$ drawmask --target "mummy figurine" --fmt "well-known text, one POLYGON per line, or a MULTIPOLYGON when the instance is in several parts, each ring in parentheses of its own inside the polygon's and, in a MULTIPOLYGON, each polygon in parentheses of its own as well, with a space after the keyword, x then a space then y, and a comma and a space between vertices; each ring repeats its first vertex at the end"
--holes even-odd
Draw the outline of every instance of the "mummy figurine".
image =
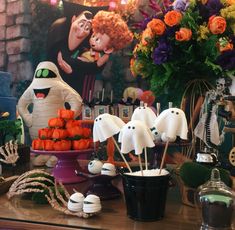
POLYGON ((29 129, 31 140, 38 138, 38 130, 48 126, 48 121, 50 118, 57 117, 58 109, 64 108, 65 102, 69 103, 71 110, 75 111, 75 117, 81 113, 82 103, 82 99, 78 93, 66 83, 62 79, 59 73, 59 71, 55 64, 51 62, 46 61, 44 62, 40 62, 36 68, 33 80, 30 86, 28 87, 20 98, 18 104, 18 110, 20 115, 29 129), (33 108, 32 113, 28 110, 29 104, 33 104, 33 108))
POLYGON ((126 124, 118 117, 113 115, 107 114, 109 113, 105 113, 103 114, 102 114, 97 117, 96 118, 94 122, 93 133, 93 141, 95 142, 99 141, 102 142, 106 140, 116 134, 120 132, 121 128, 126 124))
POLYGON ((73 212, 79 212, 83 210, 83 207, 84 197, 82 193, 77 192, 73 194, 72 194, 69 199, 68 204, 68 210, 72 211, 73 212))
POLYGON ((101 173, 101 171, 103 164, 100 160, 96 159, 95 159, 91 161, 90 161, 88 165, 88 171, 92 174, 97 174, 101 173))
POLYGON ((154 122, 154 126, 159 134, 160 132, 161 134, 161 138, 165 141, 175 141, 177 136, 178 136, 182 139, 187 140, 188 127, 186 118, 185 114, 182 109, 174 108, 170 108, 165 110, 158 116, 154 122))
POLYGON ((129 122, 121 129, 118 141, 121 142, 121 152, 124 153, 128 153, 133 150, 135 150, 135 154, 138 155, 142 153, 144 148, 147 147, 154 147, 155 145, 153 141, 153 137, 151 132, 149 128, 142 122, 137 120, 133 120, 129 122))
POLYGON ((101 171, 101 175, 116 176, 116 169, 114 165, 110 163, 104 163, 102 168, 101 171))
POLYGON ((101 205, 100 198, 98 196, 91 194, 89 195, 84 199, 83 204, 83 212, 88 213, 96 213, 100 211, 101 209, 101 205))
POLYGON ((153 127, 153 123, 154 121, 157 117, 156 115, 151 108, 150 108, 145 105, 143 106, 138 107, 134 110, 131 120, 139 120, 143 122, 147 127, 151 129, 153 127))

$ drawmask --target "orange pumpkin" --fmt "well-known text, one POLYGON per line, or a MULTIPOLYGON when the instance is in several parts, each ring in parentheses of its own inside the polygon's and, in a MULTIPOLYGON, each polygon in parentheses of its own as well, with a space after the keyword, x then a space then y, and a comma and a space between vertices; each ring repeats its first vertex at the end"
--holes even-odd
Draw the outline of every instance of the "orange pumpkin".
POLYGON ((34 139, 32 142, 32 148, 35 150, 44 150, 44 140, 38 139, 34 139))
POLYGON ((89 140, 87 139, 81 139, 79 140, 74 140, 72 144, 73 145, 73 149, 75 150, 79 150, 88 149, 90 144, 89 140))
POLYGON ((75 126, 67 129, 68 133, 68 136, 72 138, 76 138, 75 139, 79 138, 83 136, 83 128, 78 126, 75 126))
POLYGON ((67 120, 74 119, 74 113, 75 115, 74 111, 65 109, 59 109, 58 111, 58 115, 59 117, 67 120))
POLYGON ((49 118, 48 125, 49 127, 60 128, 64 127, 65 123, 65 121, 61 118, 51 118, 50 120, 49 118))
POLYGON ((54 141, 52 140, 44 140, 44 150, 49 151, 55 150, 54 149, 54 141))
POLYGON ((59 141, 56 141, 54 144, 54 150, 57 151, 66 151, 71 149, 71 145, 72 145, 70 140, 63 140, 59 141))
POLYGON ((52 137, 53 129, 47 128, 42 128, 44 129, 39 129, 38 132, 38 137, 41 139, 50 139, 52 137))
POLYGON ((77 126, 77 120, 68 120, 66 123, 66 127, 65 125, 66 129, 67 129, 71 128, 75 126, 77 126))
POLYGON ((91 135, 91 129, 87 128, 83 128, 83 137, 86 138, 90 137, 91 135))
POLYGON ((64 139, 68 137, 68 133, 66 129, 54 129, 53 133, 52 134, 52 138, 55 139, 64 139))

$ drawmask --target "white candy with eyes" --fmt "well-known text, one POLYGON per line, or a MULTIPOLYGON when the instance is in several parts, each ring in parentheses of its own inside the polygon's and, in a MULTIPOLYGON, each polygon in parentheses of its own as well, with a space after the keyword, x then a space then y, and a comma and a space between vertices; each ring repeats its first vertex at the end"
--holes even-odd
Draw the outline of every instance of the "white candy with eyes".
POLYGON ((143 122, 148 128, 152 128, 154 122, 157 117, 155 113, 154 113, 152 109, 146 106, 142 106, 138 107, 134 110, 131 120, 138 120, 143 122))
POLYGON ((103 164, 100 160, 96 159, 95 159, 91 161, 90 161, 88 165, 88 171, 92 174, 97 174, 101 173, 101 171, 103 164))
POLYGON ((72 194, 69 199, 68 204, 68 210, 69 210, 73 212, 78 212, 83 210, 83 205, 84 197, 82 193, 77 192, 73 194, 72 194))
POLYGON ((182 139, 186 140, 187 139, 188 127, 186 118, 185 114, 182 109, 174 108, 170 108, 165 110, 158 116, 154 122, 154 126, 158 132, 162 134, 164 133, 164 138, 168 140, 174 140, 178 136, 182 139))
POLYGON ((95 142, 99 141, 101 142, 105 141, 110 137, 120 132, 121 128, 126 124, 118 117, 113 115, 107 114, 109 113, 105 113, 103 114, 102 114, 97 117, 96 118, 94 122, 93 133, 93 141, 95 142))
POLYGON ((142 153, 144 148, 147 147, 154 147, 155 145, 153 141, 153 136, 149 128, 142 122, 137 120, 134 120, 129 122, 124 126, 120 132, 119 137, 119 142, 121 142, 121 152, 124 153, 128 153, 133 150, 135 150, 135 154, 138 155, 142 153))

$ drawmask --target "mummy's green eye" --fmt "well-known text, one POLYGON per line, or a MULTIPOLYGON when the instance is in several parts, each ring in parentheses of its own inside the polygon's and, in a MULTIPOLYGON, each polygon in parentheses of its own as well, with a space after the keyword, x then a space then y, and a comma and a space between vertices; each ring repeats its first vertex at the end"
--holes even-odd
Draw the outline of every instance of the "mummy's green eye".
POLYGON ((42 72, 42 76, 45 77, 47 77, 49 74, 49 70, 48 69, 44 69, 42 72))

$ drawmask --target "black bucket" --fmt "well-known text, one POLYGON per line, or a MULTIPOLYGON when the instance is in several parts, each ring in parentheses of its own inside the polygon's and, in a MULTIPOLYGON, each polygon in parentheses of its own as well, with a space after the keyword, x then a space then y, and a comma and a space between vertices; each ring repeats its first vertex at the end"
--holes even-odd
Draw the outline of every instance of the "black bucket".
POLYGON ((132 219, 139 221, 154 221, 161 220, 164 216, 166 201, 167 197, 167 193, 169 185, 170 174, 165 175, 161 176, 135 176, 124 174, 122 174, 122 179, 124 191, 126 207, 127 209, 127 215, 132 219))

